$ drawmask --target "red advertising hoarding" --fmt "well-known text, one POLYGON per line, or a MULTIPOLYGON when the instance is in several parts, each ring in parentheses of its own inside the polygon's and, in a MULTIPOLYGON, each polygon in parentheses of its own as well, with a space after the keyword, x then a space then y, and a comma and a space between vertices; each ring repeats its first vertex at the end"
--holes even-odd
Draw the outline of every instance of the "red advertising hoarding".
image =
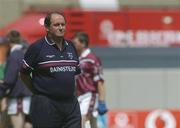
MULTIPOLYGON (((118 11, 103 11, 71 9, 69 10, 63 10, 67 20, 67 28, 66 37, 71 39, 74 33, 80 31, 84 31, 88 33, 90 37, 90 45, 93 46, 118 47, 147 47, 151 46, 156 47, 165 47, 177 45, 180 45, 180 10, 176 9, 122 9, 118 11)), ((48 13, 44 11, 43 12, 39 11, 31 11, 26 13, 18 20, 13 23, 8 25, 3 28, 0 32, 6 32, 10 29, 15 29, 19 30, 28 41, 32 42, 41 37, 45 35, 45 30, 42 25, 44 16, 48 13)))
POLYGON ((180 45, 180 10, 170 9, 124 9, 119 11, 101 11, 103 12, 95 11, 76 11, 78 10, 70 11, 65 11, 67 16, 71 16, 68 18, 69 24, 69 28, 70 32, 66 35, 70 37, 78 30, 85 31, 90 35, 91 39, 91 45, 101 46, 120 47, 146 47, 150 46, 159 47, 157 46, 165 47, 175 45, 180 45), (76 27, 79 25, 80 27, 76 27))
POLYGON ((180 11, 176 10, 147 10, 143 9, 145 10, 128 10, 117 12, 108 13, 104 12, 98 13, 94 16, 96 16, 96 30, 97 40, 93 41, 94 42, 98 42, 105 45, 116 47, 120 46, 123 47, 129 46, 129 47, 156 46, 154 47, 162 46, 164 47, 169 46, 180 43, 180 23, 179 25, 180 17, 180 11))
POLYGON ((179 128, 180 126, 180 111, 175 111, 160 109, 155 109, 157 110, 147 111, 110 111, 108 114, 108 128, 179 128))

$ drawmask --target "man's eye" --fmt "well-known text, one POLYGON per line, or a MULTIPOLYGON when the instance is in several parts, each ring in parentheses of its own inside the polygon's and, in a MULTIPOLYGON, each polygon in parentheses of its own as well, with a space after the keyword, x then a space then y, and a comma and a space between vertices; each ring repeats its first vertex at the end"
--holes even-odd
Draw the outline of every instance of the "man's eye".
POLYGON ((59 24, 54 24, 54 26, 57 26, 55 27, 60 26, 65 26, 65 24, 63 23, 61 24, 57 23, 59 24))
POLYGON ((54 26, 59 26, 61 24, 54 24, 54 26))
POLYGON ((64 22, 63 24, 62 22, 61 26, 65 26, 64 22))

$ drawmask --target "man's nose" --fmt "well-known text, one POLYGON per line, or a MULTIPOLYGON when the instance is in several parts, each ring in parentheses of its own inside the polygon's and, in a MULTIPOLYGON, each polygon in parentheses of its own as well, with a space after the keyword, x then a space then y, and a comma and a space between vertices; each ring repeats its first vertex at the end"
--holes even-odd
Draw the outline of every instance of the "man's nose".
POLYGON ((59 25, 59 28, 62 29, 63 27, 63 25, 59 25))

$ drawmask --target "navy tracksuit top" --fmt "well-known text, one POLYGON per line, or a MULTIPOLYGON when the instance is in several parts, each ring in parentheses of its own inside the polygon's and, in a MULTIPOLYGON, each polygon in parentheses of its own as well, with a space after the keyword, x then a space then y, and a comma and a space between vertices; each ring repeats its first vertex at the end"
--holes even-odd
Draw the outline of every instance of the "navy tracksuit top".
POLYGON ((21 72, 30 74, 31 72, 32 74, 32 78, 33 88, 37 94, 43 94, 49 96, 62 98, 65 97, 70 97, 74 96, 75 90, 75 75, 79 73, 80 73, 78 56, 74 46, 70 41, 64 39, 63 43, 63 47, 61 51, 54 42, 53 43, 49 42, 47 38, 45 37, 32 44, 25 54, 23 62, 23 64, 21 72))

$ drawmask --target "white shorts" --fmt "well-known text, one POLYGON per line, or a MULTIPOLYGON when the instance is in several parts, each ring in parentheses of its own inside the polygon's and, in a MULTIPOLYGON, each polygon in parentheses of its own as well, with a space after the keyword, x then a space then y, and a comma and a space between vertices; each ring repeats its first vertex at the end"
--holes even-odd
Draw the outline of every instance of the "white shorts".
MULTIPOLYGON (((9 98, 8 101, 8 106, 7 111, 8 115, 18 114, 16 113, 20 112, 18 110, 18 99, 16 98, 9 98)), ((21 104, 22 108, 22 112, 25 114, 29 114, 30 109, 31 97, 29 96, 27 97, 23 97, 22 100, 21 104)))
MULTIPOLYGON (((89 92, 87 93, 86 93, 82 95, 79 96, 78 99, 80 105, 81 115, 86 115, 88 112, 89 106, 90 108, 90 103, 92 98, 92 94, 93 93, 89 92)), ((98 104, 97 100, 98 102, 97 98, 98 99, 96 94, 95 104, 93 110, 93 115, 96 116, 94 114, 98 113, 97 112, 97 102, 98 104)))

